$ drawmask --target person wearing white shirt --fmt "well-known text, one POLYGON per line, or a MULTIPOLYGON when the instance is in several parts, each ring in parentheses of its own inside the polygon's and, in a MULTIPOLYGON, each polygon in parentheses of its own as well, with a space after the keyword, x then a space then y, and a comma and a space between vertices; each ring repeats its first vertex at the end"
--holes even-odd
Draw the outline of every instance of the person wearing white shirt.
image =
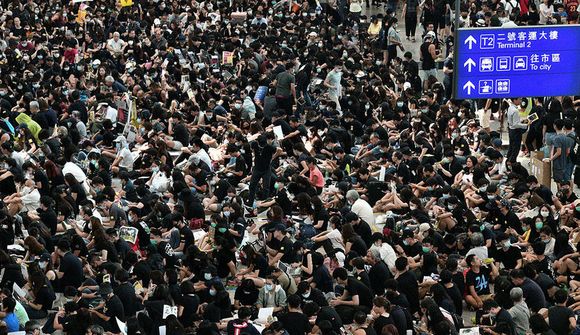
POLYGON ((370 250, 379 250, 381 259, 385 262, 392 274, 396 272, 396 268, 395 263, 397 256, 392 246, 385 242, 383 242, 384 235, 378 232, 373 234, 372 238, 373 244, 370 248, 370 250))
POLYGON ((8 206, 9 215, 13 216, 18 213, 32 211, 36 210, 40 205, 40 193, 36 188, 32 179, 27 179, 21 187, 19 187, 19 191, 3 199, 4 203, 8 206))
POLYGON ((362 199, 360 197, 357 191, 353 190, 349 190, 346 195, 347 200, 351 206, 351 211, 357 215, 361 219, 366 222, 372 227, 375 225, 375 217, 373 213, 373 210, 369 203, 362 199))
POLYGON ((129 171, 133 170, 134 159, 133 155, 129 149, 126 138, 122 135, 119 135, 115 140, 116 147, 117 151, 117 154, 113 162, 112 167, 112 172, 117 173, 122 169, 129 171))
POLYGON ((544 25, 545 25, 550 21, 551 21, 553 13, 554 13, 554 7, 552 3, 554 1, 550 0, 544 0, 542 4, 540 4, 539 9, 539 15, 540 17, 539 24, 544 25))

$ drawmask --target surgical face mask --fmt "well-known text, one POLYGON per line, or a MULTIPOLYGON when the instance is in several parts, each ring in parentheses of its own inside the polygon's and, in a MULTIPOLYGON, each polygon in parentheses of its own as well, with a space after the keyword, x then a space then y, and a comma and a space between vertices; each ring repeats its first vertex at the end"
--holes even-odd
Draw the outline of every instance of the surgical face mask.
POLYGON ((273 285, 271 284, 266 284, 265 287, 266 291, 271 291, 273 289, 273 285))
POLYGON ((370 104, 366 104, 365 107, 366 110, 370 109, 370 104))
POLYGON ((535 223, 536 229, 539 230, 543 228, 543 222, 539 221, 535 223))
POLYGON ((47 267, 48 263, 49 262, 39 262, 38 264, 41 269, 45 269, 47 267))
POLYGON ((217 295, 217 291, 215 289, 211 289, 210 288, 209 293, 211 296, 215 296, 217 295))
POLYGON ((522 229, 524 232, 528 231, 529 228, 525 226, 523 226, 522 229))
POLYGON ((6 96, 8 92, 3 90, 4 91, 0 91, 0 96, 6 96))
POLYGON ((404 102, 397 102, 397 107, 402 108, 404 104, 404 102))
POLYGON ((425 253, 429 253, 430 251, 428 247, 422 247, 422 251, 425 253))
POLYGON ((509 241, 504 242, 503 245, 503 249, 509 249, 511 245, 511 241, 507 240, 509 241))
POLYGON ((487 186, 483 186, 479 188, 480 193, 481 192, 485 192, 487 188, 487 186))
POLYGON ((212 274, 210 273, 204 273, 204 279, 207 280, 211 280, 212 278, 212 274))
POLYGON ((495 195, 491 194, 488 194, 487 196, 489 200, 491 200, 495 198, 495 195))
POLYGON ((455 133, 454 132, 451 136, 452 139, 455 139, 459 137, 459 135, 455 133))
POLYGON ((303 298, 309 298, 309 297, 311 293, 309 290, 308 292, 304 292, 302 295, 303 298))
POLYGON ((159 167, 152 167, 152 172, 155 173, 159 172, 159 167))
POLYGON ((221 233, 225 233, 227 230, 227 228, 220 228, 217 230, 221 233))
POLYGON ((230 211, 224 211, 223 214, 225 217, 229 217, 231 213, 230 211))
POLYGON ((406 246, 410 245, 409 244, 409 242, 405 239, 404 241, 403 239, 403 244, 406 246))
POLYGON ((453 211, 455 208, 455 206, 453 205, 449 205, 447 206, 448 210, 453 211))
POLYGON ((283 48, 287 48, 287 44, 286 43, 282 43, 281 46, 283 48))
POLYGON ((242 108, 242 104, 241 103, 238 103, 234 104, 234 107, 237 109, 241 109, 242 108))
POLYGON ((409 209, 412 211, 417 209, 417 207, 415 206, 409 206, 409 209))
POLYGON ((539 213, 541 213, 541 216, 545 218, 549 216, 550 212, 549 214, 549 211, 545 210, 543 210, 539 213))

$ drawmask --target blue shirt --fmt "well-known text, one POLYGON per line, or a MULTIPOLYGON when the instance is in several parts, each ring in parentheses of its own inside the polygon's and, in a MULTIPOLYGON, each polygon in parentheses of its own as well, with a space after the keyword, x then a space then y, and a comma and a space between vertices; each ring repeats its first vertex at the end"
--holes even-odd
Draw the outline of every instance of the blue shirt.
POLYGON ((14 313, 10 313, 6 315, 6 317, 2 320, 6 323, 8 332, 15 332, 19 331, 19 323, 18 319, 14 313))

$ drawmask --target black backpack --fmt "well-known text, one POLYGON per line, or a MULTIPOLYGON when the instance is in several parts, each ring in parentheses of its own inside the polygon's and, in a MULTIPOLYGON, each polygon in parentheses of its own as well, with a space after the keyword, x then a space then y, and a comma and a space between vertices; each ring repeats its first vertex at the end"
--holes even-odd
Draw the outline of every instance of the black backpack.
POLYGON ((567 137, 572 138, 570 139, 574 140, 574 144, 570 150, 569 156, 572 162, 576 165, 580 165, 580 154, 578 151, 580 143, 580 139, 574 134, 568 134, 567 137))

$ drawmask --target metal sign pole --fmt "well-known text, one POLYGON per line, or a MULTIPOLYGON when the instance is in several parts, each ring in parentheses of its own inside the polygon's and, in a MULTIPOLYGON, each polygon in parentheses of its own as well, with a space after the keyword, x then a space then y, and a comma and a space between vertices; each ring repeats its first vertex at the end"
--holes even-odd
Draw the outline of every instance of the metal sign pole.
POLYGON ((453 80, 452 97, 455 98, 457 97, 457 92, 456 88, 458 87, 458 78, 457 74, 458 60, 458 49, 459 37, 458 32, 460 21, 460 10, 461 0, 455 0, 454 23, 454 30, 453 34, 454 38, 453 43, 453 80))

